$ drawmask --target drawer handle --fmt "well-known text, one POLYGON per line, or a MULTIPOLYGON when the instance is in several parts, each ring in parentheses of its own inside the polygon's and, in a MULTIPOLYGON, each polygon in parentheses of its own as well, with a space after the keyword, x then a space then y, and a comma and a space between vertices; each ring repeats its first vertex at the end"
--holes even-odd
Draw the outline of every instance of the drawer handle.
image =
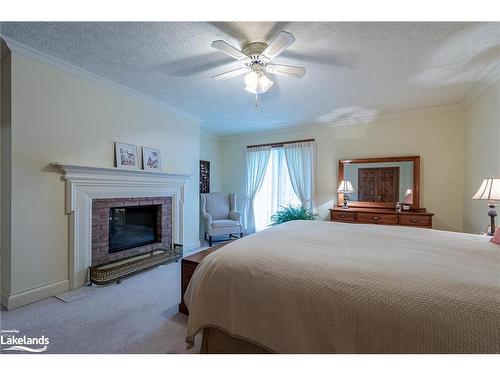
POLYGON ((374 220, 378 220, 381 218, 377 216, 373 216, 372 219, 374 220))
POLYGON ((409 220, 413 223, 418 223, 419 221, 419 219, 411 219, 409 220))
POLYGON ((338 216, 341 218, 345 218, 348 216, 344 215, 342 215, 342 214, 338 216))

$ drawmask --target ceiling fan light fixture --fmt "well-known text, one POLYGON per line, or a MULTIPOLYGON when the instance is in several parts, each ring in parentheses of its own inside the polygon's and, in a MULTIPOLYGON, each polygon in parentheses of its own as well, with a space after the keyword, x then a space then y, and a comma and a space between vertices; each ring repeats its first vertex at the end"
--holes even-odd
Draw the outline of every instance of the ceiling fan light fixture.
POLYGON ((260 71, 252 71, 246 75, 244 80, 246 85, 245 90, 251 93, 258 95, 267 92, 273 85, 273 81, 270 80, 265 74, 260 71))
POLYGON ((246 44, 242 52, 223 40, 217 40, 212 43, 212 47, 241 62, 243 66, 239 68, 212 76, 214 80, 223 80, 242 75, 246 73, 244 80, 245 82, 245 90, 255 95, 256 105, 258 107, 258 96, 266 92, 273 86, 273 82, 266 75, 266 73, 301 78, 305 73, 307 68, 298 66, 271 63, 271 60, 277 57, 291 45, 296 40, 290 32, 280 31, 269 44, 261 42, 251 42, 246 44))

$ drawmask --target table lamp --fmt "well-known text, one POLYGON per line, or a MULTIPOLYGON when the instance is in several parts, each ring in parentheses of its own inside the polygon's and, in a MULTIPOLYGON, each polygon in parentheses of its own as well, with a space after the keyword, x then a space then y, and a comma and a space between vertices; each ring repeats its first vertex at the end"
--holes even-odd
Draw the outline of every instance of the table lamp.
POLYGON ((489 209, 488 214, 491 219, 491 235, 493 236, 495 233, 495 218, 497 215, 496 208, 496 204, 493 203, 493 201, 500 201, 500 178, 488 178, 484 179, 479 189, 476 193, 471 199, 489 200, 489 209))
POLYGON ((348 194, 352 193, 354 190, 352 184, 347 180, 342 180, 337 191, 338 193, 342 193, 344 198, 342 208, 344 209, 348 209, 348 194))

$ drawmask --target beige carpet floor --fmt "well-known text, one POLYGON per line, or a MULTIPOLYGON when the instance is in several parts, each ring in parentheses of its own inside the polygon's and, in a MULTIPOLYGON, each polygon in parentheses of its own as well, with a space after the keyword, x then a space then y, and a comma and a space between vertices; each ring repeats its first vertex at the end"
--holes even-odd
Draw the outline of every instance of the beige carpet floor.
POLYGON ((49 338, 50 342, 46 353, 198 353, 201 338, 198 337, 196 347, 188 351, 184 341, 188 317, 177 312, 180 299, 180 262, 161 266, 146 272, 124 280, 119 284, 86 287, 60 296, 64 300, 54 297, 11 311, 2 311, 0 317, 1 329, 17 329, 20 335, 35 337, 43 335, 49 338))

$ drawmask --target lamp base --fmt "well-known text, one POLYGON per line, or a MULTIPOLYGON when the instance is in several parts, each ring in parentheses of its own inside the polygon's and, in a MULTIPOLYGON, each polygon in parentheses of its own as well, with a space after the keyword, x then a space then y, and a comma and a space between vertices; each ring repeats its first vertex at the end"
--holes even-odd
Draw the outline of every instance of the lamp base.
POLYGON ((494 236, 496 227, 495 224, 495 218, 497 215, 496 206, 494 203, 490 203, 489 205, 489 209, 488 214, 490 216, 491 220, 491 236, 494 236))
POLYGON ((343 206, 342 204, 342 209, 348 209, 348 200, 344 195, 343 206))

